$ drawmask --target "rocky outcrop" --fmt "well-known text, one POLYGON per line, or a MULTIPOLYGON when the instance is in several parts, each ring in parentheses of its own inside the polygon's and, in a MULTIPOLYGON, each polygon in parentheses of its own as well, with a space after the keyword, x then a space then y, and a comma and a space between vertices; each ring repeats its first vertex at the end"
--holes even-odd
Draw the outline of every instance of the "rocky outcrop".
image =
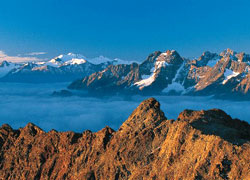
POLYGON ((153 97, 142 102, 116 132, 108 127, 107 127, 95 133, 87 130, 82 133, 49 131, 45 132, 33 124, 29 123, 23 128, 14 131, 9 125, 3 125, 0 129, 0 179, 87 179, 89 180, 100 179, 181 179, 185 180, 210 179, 250 179, 250 125, 243 121, 233 119, 223 111, 216 109, 205 111, 198 111, 186 110, 182 112, 176 120, 168 120, 160 108, 160 104, 153 97))
POLYGON ((130 65, 127 64, 113 65, 108 66, 107 68, 102 71, 94 73, 89 76, 83 78, 83 79, 75 81, 68 86, 69 89, 73 89, 84 90, 88 91, 90 94, 93 93, 97 95, 114 94, 118 92, 122 93, 126 93, 126 87, 130 87, 134 82, 138 81, 139 77, 139 71, 138 64, 134 63, 130 65))

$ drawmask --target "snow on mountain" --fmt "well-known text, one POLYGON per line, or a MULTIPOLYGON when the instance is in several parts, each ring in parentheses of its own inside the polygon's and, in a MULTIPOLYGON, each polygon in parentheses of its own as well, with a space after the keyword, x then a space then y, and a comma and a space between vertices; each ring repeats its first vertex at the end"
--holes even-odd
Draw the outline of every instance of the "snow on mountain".
POLYGON ((227 81, 234 77, 238 76, 240 74, 237 72, 235 72, 229 69, 226 69, 224 73, 225 79, 222 83, 222 84, 226 84, 227 81))
POLYGON ((4 61, 0 63, 0 78, 5 76, 8 72, 15 68, 17 68, 21 66, 20 64, 11 63, 11 62, 4 61))
POLYGON ((172 91, 174 91, 178 93, 184 93, 185 91, 185 89, 183 85, 178 82, 171 82, 173 83, 169 84, 167 88, 163 89, 162 93, 163 92, 164 93, 168 93, 172 91))
POLYGON ((183 69, 185 64, 183 63, 179 69, 178 69, 176 74, 175 75, 175 76, 172 81, 173 82, 166 87, 168 88, 163 89, 162 92, 164 93, 168 93, 172 91, 179 92, 180 92, 184 93, 185 91, 185 87, 179 82, 177 82, 177 80, 180 75, 181 70, 183 69))
POLYGON ((142 80, 139 81, 134 84, 135 85, 139 87, 139 89, 141 89, 150 85, 155 81, 156 69, 154 69, 151 75, 144 75, 142 76, 142 80))
POLYGON ((47 65, 55 67, 58 67, 63 65, 67 65, 82 64, 86 63, 86 58, 83 56, 79 54, 69 53, 68 54, 64 54, 63 56, 63 54, 56 57, 47 62, 45 62, 42 64, 40 63, 42 62, 40 62, 36 64, 47 65))
POLYGON ((199 93, 207 95, 218 93, 219 91, 223 93, 236 91, 247 92, 250 85, 249 65, 250 61, 250 56, 244 53, 237 53, 228 49, 219 54, 206 51, 197 59, 187 59, 182 57, 174 50, 169 50, 165 52, 156 51, 150 54, 146 60, 141 63, 133 64, 133 61, 125 61, 117 58, 113 59, 102 56, 92 58, 88 58, 79 54, 70 53, 60 55, 48 61, 23 63, 24 64, 17 64, 5 62, 0 63, 0 75, 1 81, 8 82, 35 82, 39 83, 58 82, 72 82, 72 89, 84 89, 91 92, 98 92, 105 88, 105 91, 116 92, 122 91, 127 92, 152 94, 156 93, 165 94, 186 94, 199 93))
MULTIPOLYGON (((69 53, 67 54, 62 54, 48 61, 33 62, 29 62, 36 66, 36 67, 34 70, 38 69, 39 67, 48 66, 54 67, 57 68, 62 66, 75 65, 79 65, 88 62, 95 65, 104 64, 108 65, 111 64, 115 65, 120 64, 130 64, 134 62, 135 61, 127 61, 119 59, 118 58, 112 59, 102 56, 97 57, 93 58, 87 58, 84 56, 80 54, 69 53)), ((4 71, 2 68, 1 71, 8 72, 14 67, 18 66, 17 65, 9 62, 3 61, 6 63, 10 63, 5 66, 4 71)))
POLYGON ((222 57, 216 54, 217 53, 212 53, 208 51, 206 51, 196 60, 195 58, 196 64, 197 65, 200 67, 202 66, 206 66, 213 67, 221 58, 222 57))
POLYGON ((208 51, 204 52, 198 59, 187 59, 182 57, 174 50, 169 50, 163 53, 159 51, 154 52, 149 55, 146 60, 141 63, 134 66, 133 65, 117 66, 113 64, 101 71, 74 82, 69 86, 69 89, 81 90, 85 90, 94 94, 95 93, 106 92, 118 93, 147 94, 165 94, 172 95, 176 94, 181 95, 207 95, 226 96, 230 97, 233 93, 237 95, 250 95, 250 77, 249 68, 250 56, 244 53, 237 53, 229 49, 228 49, 219 54, 215 53, 212 53, 208 51))
POLYGON ((64 55, 63 54, 56 57, 47 62, 40 62, 36 64, 47 65, 48 65, 56 67, 63 65, 70 65, 79 64, 83 64, 87 62, 97 65, 100 64, 111 64, 115 65, 120 64, 130 64, 134 62, 135 61, 127 61, 116 58, 115 59, 111 59, 102 55, 97 57, 92 58, 88 58, 80 54, 69 53, 64 55))
MULTIPOLYGON (((155 64, 154 62, 154 67, 150 70, 151 74, 152 75, 142 75, 142 80, 139 81, 133 84, 139 87, 139 89, 141 89, 145 87, 150 86, 155 80, 157 74, 157 70, 163 67, 169 66, 169 64, 164 60, 157 58, 155 64)), ((164 53, 160 53, 162 54, 158 57, 164 56, 164 57, 168 54, 164 53)))
POLYGON ((68 61, 67 61, 63 64, 68 65, 72 65, 79 64, 77 65, 82 64, 83 64, 87 62, 85 59, 73 59, 68 61))
POLYGON ((112 59, 102 56, 97 57, 93 58, 88 58, 79 54, 69 53, 67 54, 62 54, 48 61, 32 62, 25 63, 19 64, 7 63, 9 62, 2 63, 2 69, 0 66, 0 75, 1 81, 10 82, 44 82, 48 81, 53 82, 61 82, 72 81, 86 76, 104 69, 110 65, 125 64, 129 64, 133 62, 128 61, 124 61, 120 59, 112 59))

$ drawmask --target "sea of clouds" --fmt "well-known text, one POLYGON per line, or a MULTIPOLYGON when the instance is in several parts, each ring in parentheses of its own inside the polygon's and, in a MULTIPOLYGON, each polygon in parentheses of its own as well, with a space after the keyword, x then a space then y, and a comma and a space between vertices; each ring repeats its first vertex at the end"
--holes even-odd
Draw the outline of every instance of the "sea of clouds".
MULTIPOLYGON (((59 90, 64 88, 68 85, 67 83, 53 84, 27 84, 5 83, 0 83, 0 125, 6 123, 10 125, 14 128, 24 127, 29 121, 37 125, 46 131, 53 129, 60 131, 72 131, 81 132, 87 129, 94 131, 98 131, 107 125, 116 130, 129 116, 133 111, 146 97, 138 96, 134 96, 130 98, 114 97, 107 98, 79 97, 75 96, 69 97, 54 97, 50 94, 55 90, 59 90)), ((160 101, 162 109, 168 119, 176 119, 179 113, 185 109, 192 109, 196 110, 218 108, 223 110, 234 118, 238 118, 250 122, 250 101, 239 101, 215 100, 208 97, 187 97, 165 96, 157 96, 156 99, 160 101)))

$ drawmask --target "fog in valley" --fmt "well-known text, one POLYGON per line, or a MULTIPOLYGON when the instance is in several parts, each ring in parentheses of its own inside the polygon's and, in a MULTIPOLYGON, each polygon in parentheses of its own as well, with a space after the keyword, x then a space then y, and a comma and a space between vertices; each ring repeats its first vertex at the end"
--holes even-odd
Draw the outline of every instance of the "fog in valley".
MULTIPOLYGON (((132 112, 140 103, 140 102, 149 97, 135 96, 130 98, 116 97, 103 98, 83 97, 74 96, 70 97, 56 97, 50 96, 54 90, 66 89, 67 83, 53 84, 27 84, 5 83, 0 83, 0 124, 8 124, 15 128, 24 127, 29 121, 37 125, 46 131, 53 129, 60 131, 72 131, 81 132, 87 129, 94 131, 98 131, 107 125, 117 130, 122 123, 127 119, 132 112)), ((192 109, 196 110, 218 108, 223 110, 234 118, 238 118, 250 122, 250 102, 244 101, 239 102, 235 101, 214 100, 208 97, 187 97, 165 96, 156 96, 155 98, 161 103, 161 107, 168 119, 176 119, 179 113, 185 109, 192 109)))

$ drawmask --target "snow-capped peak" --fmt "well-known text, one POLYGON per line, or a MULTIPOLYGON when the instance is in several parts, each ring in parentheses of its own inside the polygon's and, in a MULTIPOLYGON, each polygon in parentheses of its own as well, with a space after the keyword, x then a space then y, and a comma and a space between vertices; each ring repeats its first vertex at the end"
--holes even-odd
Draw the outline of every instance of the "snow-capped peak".
POLYGON ((3 61, 1 62, 0 63, 0 78, 4 76, 11 70, 15 68, 17 68, 21 66, 23 64, 16 64, 11 62, 3 61))
POLYGON ((63 54, 56 57, 47 62, 39 62, 35 64, 44 65, 48 65, 56 67, 63 65, 64 65, 83 64, 87 62, 97 65, 100 64, 115 64, 113 65, 120 64, 130 64, 136 61, 125 61, 117 58, 113 59, 108 58, 102 55, 94 58, 87 58, 84 56, 80 54, 69 53, 67 54, 63 54))
POLYGON ((167 50, 167 51, 160 54, 156 59, 156 61, 163 61, 169 64, 181 64, 183 60, 180 56, 177 51, 173 50, 167 50))
MULTIPOLYGON (((56 67, 64 64, 65 65, 77 64, 81 64, 86 63, 86 58, 83 56, 79 54, 69 53, 67 54, 62 54, 56 57, 45 63, 43 64, 45 65, 56 66, 56 67)), ((40 61, 38 64, 42 64, 40 61)))
POLYGON ((57 58, 61 59, 63 61, 69 61, 73 59, 86 59, 86 57, 84 57, 84 56, 80 54, 69 53, 65 55, 63 55, 63 54, 58 56, 57 58))

